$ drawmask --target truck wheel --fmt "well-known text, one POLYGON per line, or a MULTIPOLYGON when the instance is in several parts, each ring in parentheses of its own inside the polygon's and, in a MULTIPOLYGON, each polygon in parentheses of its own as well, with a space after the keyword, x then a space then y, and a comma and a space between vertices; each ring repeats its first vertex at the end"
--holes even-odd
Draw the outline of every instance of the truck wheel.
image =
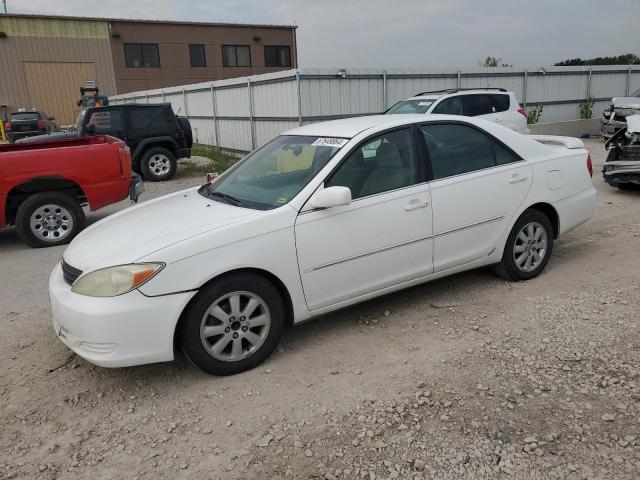
POLYGON ((71 241, 83 227, 85 218, 82 208, 75 199, 66 194, 58 192, 41 192, 30 196, 19 206, 16 216, 16 228, 18 236, 29 245, 37 248, 55 246, 65 244, 71 241))
POLYGON ((155 182, 160 181, 165 181, 171 179, 175 174, 177 167, 177 162, 175 157, 172 152, 162 147, 155 147, 146 151, 142 156, 140 163, 140 169, 145 179, 155 182))

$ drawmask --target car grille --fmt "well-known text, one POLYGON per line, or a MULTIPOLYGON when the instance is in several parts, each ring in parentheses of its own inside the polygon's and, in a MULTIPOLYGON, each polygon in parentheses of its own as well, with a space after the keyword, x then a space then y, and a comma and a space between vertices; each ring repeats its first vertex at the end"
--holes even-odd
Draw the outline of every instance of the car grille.
POLYGON ((71 286, 78 278, 82 274, 82 270, 80 270, 70 265, 63 260, 62 263, 62 268, 64 280, 71 286))

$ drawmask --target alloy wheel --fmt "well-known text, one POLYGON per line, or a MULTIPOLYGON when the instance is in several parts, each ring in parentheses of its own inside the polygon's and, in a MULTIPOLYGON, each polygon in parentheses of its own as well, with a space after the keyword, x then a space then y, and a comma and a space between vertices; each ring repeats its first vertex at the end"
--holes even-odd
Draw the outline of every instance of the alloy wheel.
POLYGON ((523 272, 530 272, 536 269, 542 262, 547 252, 547 234, 545 229, 539 222, 528 222, 520 231, 516 237, 513 249, 513 256, 516 267, 523 272))

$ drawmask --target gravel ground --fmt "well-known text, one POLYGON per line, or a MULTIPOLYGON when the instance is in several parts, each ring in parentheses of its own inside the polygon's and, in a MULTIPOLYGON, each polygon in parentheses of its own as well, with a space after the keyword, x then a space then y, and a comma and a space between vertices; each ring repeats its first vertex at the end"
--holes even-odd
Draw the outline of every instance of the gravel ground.
MULTIPOLYGON (((483 270, 467 272, 374 300, 285 332, 279 350, 259 368, 234 377, 214 378, 195 370, 186 361, 114 370, 95 367, 74 356, 56 339, 52 329, 46 287, 48 274, 63 252, 62 248, 34 250, 21 245, 12 229, 0 230, 0 327, 0 478, 57 479, 85 478, 294 479, 549 478, 640 478, 640 350, 639 335, 640 195, 618 191, 603 184, 599 169, 605 153, 601 141, 587 141, 596 165, 594 181, 600 193, 595 217, 557 242, 546 273, 527 283, 508 283, 483 270)), ((200 183, 203 178, 179 174, 175 181, 148 185, 145 199, 200 183)), ((127 206, 125 202, 90 215, 92 221, 127 206)))

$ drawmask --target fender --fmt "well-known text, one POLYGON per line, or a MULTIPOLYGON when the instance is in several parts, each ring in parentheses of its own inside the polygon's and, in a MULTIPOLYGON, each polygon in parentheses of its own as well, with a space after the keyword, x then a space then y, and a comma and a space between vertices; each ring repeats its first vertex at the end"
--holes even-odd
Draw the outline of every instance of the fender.
POLYGON ((158 144, 168 144, 172 145, 170 149, 175 151, 178 147, 177 141, 173 137, 169 136, 160 136, 154 137, 147 138, 141 141, 137 146, 132 156, 132 163, 137 165, 143 152, 147 149, 149 145, 158 144))

